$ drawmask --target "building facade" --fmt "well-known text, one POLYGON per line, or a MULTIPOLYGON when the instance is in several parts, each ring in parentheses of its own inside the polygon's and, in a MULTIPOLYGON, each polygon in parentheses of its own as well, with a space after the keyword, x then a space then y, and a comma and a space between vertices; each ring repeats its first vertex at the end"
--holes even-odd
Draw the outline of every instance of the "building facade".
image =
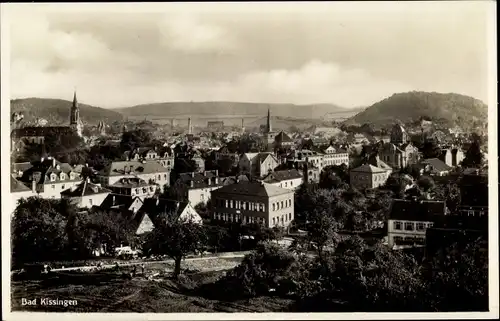
POLYGON ((212 199, 215 207, 212 219, 216 221, 235 222, 239 222, 243 224, 256 223, 269 228, 276 227, 288 227, 294 218, 294 190, 286 189, 262 182, 240 182, 235 184, 225 186, 212 192, 212 199))
POLYGON ((69 199, 73 201, 75 205, 81 208, 90 208, 93 206, 100 206, 103 202, 106 197, 111 193, 111 190, 101 187, 100 185, 91 183, 89 177, 81 183, 61 192, 61 198, 69 199))
POLYGON ((346 149, 338 148, 333 147, 335 146, 330 145, 323 151, 324 155, 323 156, 323 166, 333 166, 331 165, 339 166, 343 164, 344 164, 349 167, 349 153, 346 149))
POLYGON ((351 186, 355 188, 360 190, 371 189, 376 188, 385 184, 388 178, 392 171, 386 169, 374 166, 370 164, 366 164, 359 167, 355 168, 350 171, 350 182, 351 186))
POLYGON ((267 175, 263 180, 266 183, 282 188, 294 190, 298 189, 303 182, 304 182, 304 178, 302 174, 296 169, 287 170, 275 171, 267 175))

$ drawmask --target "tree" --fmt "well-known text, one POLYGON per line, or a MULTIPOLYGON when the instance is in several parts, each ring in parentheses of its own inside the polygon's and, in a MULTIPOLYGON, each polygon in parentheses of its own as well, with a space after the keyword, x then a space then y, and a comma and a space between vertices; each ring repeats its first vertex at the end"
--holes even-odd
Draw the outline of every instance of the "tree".
POLYGON ((392 173, 387 180, 385 184, 385 188, 389 190, 394 194, 396 198, 404 198, 406 187, 408 183, 400 174, 396 173, 392 173))
POLYGON ((478 135, 474 134, 473 136, 473 140, 470 146, 465 155, 465 157, 463 161, 462 162, 462 166, 465 167, 469 167, 478 168, 482 166, 484 161, 484 156, 481 151, 481 143, 480 138, 478 135))
POLYGON ((12 220, 12 259, 15 264, 45 260, 51 260, 60 259, 64 254, 68 244, 68 239, 66 231, 67 223, 67 216, 63 209, 69 210, 70 205, 65 202, 61 206, 60 201, 44 199, 37 197, 31 197, 29 198, 20 200, 14 212, 12 220))
POLYGON ((433 139, 429 139, 424 142, 422 149, 423 156, 425 159, 430 158, 438 158, 442 155, 442 151, 437 141, 433 139))
POLYGON ((196 252, 204 247, 202 243, 206 244, 206 235, 201 225, 190 220, 181 220, 172 213, 161 213, 152 232, 147 236, 143 248, 144 254, 165 254, 172 258, 175 264, 174 271, 174 276, 177 277, 181 274, 181 262, 188 254, 196 252))
POLYGON ((146 130, 142 129, 135 129, 137 130, 128 131, 123 133, 120 145, 123 152, 124 151, 131 151, 139 147, 145 146, 149 145, 152 141, 152 136, 150 132, 146 130))
POLYGON ((433 179, 431 177, 427 176, 423 176, 419 178, 417 182, 417 185, 423 192, 428 193, 432 191, 435 187, 435 183, 433 179))
POLYGON ((335 247, 338 240, 338 236, 337 232, 341 229, 341 224, 337 222, 326 212, 318 212, 316 211, 307 227, 308 227, 307 240, 311 245, 315 246, 317 254, 321 262, 323 262, 323 255, 325 247, 335 247))

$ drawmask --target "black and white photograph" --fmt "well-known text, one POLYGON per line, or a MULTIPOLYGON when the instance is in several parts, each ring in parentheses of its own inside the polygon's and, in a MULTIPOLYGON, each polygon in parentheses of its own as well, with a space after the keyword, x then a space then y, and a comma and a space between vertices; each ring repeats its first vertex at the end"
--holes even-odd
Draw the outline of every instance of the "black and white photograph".
POLYGON ((3 320, 58 317, 69 313, 76 318, 119 316, 127 319, 316 318, 472 318, 498 318, 498 200, 496 8, 495 1, 339 2, 78 3, 1 4, 2 238, 3 320))

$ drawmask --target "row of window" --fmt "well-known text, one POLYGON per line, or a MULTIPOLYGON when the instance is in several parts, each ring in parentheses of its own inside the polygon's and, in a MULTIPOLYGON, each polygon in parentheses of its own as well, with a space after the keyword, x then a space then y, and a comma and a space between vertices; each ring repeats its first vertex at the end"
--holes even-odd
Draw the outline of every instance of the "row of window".
POLYGON ((261 224, 265 225, 266 221, 264 218, 260 217, 247 216, 245 215, 229 213, 221 213, 217 212, 213 214, 213 218, 216 220, 234 222, 240 222, 244 224, 248 224, 253 223, 261 224))
MULTIPOLYGON (((59 178, 61 180, 66 180, 67 176, 64 172, 60 173, 59 178)), ((53 173, 50 176, 50 180, 52 181, 56 181, 57 179, 57 174, 53 173)), ((70 180, 74 180, 76 177, 77 176, 73 173, 70 173, 69 178, 70 180)))
POLYGON ((287 199, 287 200, 279 202, 279 201, 275 203, 272 204, 272 210, 275 211, 285 208, 288 208, 292 206, 292 201, 291 199, 287 199))
POLYGON ((280 187, 285 187, 285 188, 289 186, 292 187, 293 187, 293 181, 288 182, 290 183, 289 185, 287 181, 286 181, 283 183, 284 182, 280 183, 280 187))
POLYGON ((231 200, 217 199, 216 202, 216 206, 220 208, 232 208, 246 210, 252 211, 265 212, 265 203, 247 202, 248 201, 231 200))
POLYGON ((394 244, 399 245, 425 245, 425 238, 423 237, 406 237, 396 236, 392 239, 394 240, 394 244))
POLYGON ((283 224, 292 220, 292 213, 288 213, 288 214, 281 215, 281 217, 273 217, 272 220, 272 225, 274 226, 281 223, 283 226, 283 224))
POLYGON ((405 231, 425 231, 426 228, 430 228, 434 225, 433 224, 432 222, 428 223, 424 222, 416 222, 418 223, 411 222, 407 222, 395 221, 394 223, 393 221, 393 226, 394 230, 403 230, 403 226, 405 231))

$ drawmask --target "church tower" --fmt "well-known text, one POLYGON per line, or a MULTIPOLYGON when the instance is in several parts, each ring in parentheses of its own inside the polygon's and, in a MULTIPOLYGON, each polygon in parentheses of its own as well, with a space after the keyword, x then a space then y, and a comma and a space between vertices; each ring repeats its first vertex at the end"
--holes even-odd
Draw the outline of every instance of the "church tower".
POLYGON ((265 134, 265 138, 267 145, 267 150, 268 152, 272 152, 273 150, 276 133, 272 131, 272 124, 271 119, 270 108, 268 108, 267 121, 266 129, 265 134))
POLYGON ((70 113, 70 126, 78 135, 78 136, 82 137, 83 125, 80 119, 80 116, 78 103, 76 94, 76 90, 75 89, 73 101, 70 113))

